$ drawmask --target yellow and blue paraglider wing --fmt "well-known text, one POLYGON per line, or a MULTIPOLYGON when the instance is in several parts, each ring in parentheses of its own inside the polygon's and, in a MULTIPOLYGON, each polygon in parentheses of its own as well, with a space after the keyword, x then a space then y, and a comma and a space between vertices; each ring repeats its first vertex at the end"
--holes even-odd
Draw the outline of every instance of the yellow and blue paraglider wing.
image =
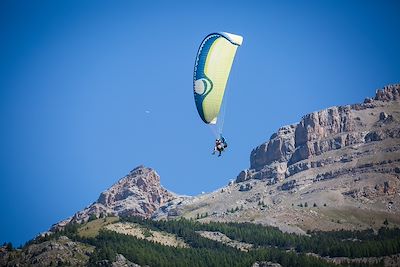
POLYGON ((236 52, 238 46, 242 44, 243 37, 237 35, 226 33, 214 33, 207 36, 202 42, 198 51, 195 64, 194 71, 193 85, 194 89, 194 96, 197 109, 200 116, 203 121, 208 124, 215 124, 219 113, 229 75, 236 52))

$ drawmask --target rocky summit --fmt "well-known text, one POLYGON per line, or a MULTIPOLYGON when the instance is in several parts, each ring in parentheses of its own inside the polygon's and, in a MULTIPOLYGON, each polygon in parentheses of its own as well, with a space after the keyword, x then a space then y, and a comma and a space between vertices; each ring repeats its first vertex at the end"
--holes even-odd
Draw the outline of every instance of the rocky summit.
POLYGON ((142 166, 138 166, 127 175, 121 179, 107 190, 101 193, 97 201, 66 220, 53 225, 52 229, 53 231, 64 227, 67 223, 72 222, 80 223, 88 221, 90 217, 94 217, 98 218, 108 216, 138 216, 148 218, 161 206, 177 197, 176 195, 163 188, 160 184, 160 177, 153 169, 142 166))

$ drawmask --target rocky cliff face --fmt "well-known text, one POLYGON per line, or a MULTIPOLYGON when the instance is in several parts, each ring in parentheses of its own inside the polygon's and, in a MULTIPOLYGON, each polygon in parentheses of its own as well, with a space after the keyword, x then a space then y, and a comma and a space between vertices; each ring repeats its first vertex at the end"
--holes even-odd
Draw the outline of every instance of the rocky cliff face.
POLYGON ((400 138, 400 127, 397 116, 400 97, 400 85, 391 85, 377 91, 376 95, 373 99, 368 98, 361 104, 333 107, 305 115, 299 123, 282 127, 265 143, 255 148, 250 154, 250 169, 241 172, 235 181, 240 182, 251 179, 264 179, 273 182, 287 178, 300 171, 322 166, 338 160, 347 160, 345 159, 320 159, 313 161, 318 156, 330 151, 336 151, 357 145, 362 145, 376 141, 381 141, 388 138, 400 138), (397 114, 389 114, 392 109, 397 114))
POLYGON ((0 248, 0 266, 88 266, 89 256, 94 251, 95 247, 85 244, 72 241, 67 236, 62 236, 54 240, 47 241, 40 243, 32 244, 20 250, 10 251, 12 252, 0 248))
POLYGON ((148 218, 161 206, 177 197, 176 195, 161 187, 159 175, 153 170, 140 165, 108 189, 100 194, 98 200, 83 210, 78 212, 72 217, 53 226, 52 230, 64 227, 67 222, 77 222, 79 223, 87 221, 91 216, 100 217, 109 215, 118 216, 131 216, 133 215, 148 218))
MULTIPOLYGON (((5 247, 0 247, 0 266, 30 266, 34 267, 53 266, 91 266, 89 262, 89 257, 94 252, 95 247, 87 244, 71 240, 65 236, 61 236, 55 239, 47 241, 33 243, 21 249, 17 249, 9 252, 5 247)), ((99 261, 96 266, 128 267, 139 267, 141 266, 127 260, 122 254, 116 254, 115 261, 113 262, 106 260, 99 261)))
POLYGON ((162 205, 171 200, 174 199, 174 195, 160 186, 160 177, 154 170, 140 166, 131 171, 128 175, 120 180, 109 189, 100 194, 97 203, 114 211, 121 216, 129 216, 133 215, 145 217, 147 218, 162 205))

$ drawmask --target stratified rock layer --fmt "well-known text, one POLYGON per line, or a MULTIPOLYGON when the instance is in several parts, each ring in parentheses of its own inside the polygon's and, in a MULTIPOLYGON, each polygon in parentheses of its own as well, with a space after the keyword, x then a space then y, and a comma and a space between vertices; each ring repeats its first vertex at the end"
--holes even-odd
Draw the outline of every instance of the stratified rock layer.
POLYGON ((333 107, 305 115, 297 124, 282 127, 265 143, 255 148, 250 154, 250 169, 242 171, 235 181, 241 182, 251 179, 268 180, 272 183, 282 180, 302 171, 334 163, 338 161, 350 161, 353 155, 348 155, 344 158, 336 159, 319 156, 330 151, 335 151, 354 146, 387 139, 387 138, 396 139, 400 138, 400 126, 395 114, 390 114, 391 111, 397 114, 400 100, 400 85, 385 86, 382 90, 377 90, 375 98, 368 98, 361 104, 333 107))

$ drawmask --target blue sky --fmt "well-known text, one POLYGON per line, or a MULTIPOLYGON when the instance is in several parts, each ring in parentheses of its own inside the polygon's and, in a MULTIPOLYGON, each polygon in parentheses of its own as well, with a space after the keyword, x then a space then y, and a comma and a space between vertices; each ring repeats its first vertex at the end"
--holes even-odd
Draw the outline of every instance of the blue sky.
POLYGON ((96 200, 100 193, 137 166, 143 164, 156 170, 164 187, 179 194, 193 195, 214 190, 225 185, 242 170, 249 167, 249 156, 252 149, 264 142, 281 126, 299 121, 307 113, 332 106, 362 102, 365 97, 374 95, 376 89, 391 83, 398 83, 400 78, 399 20, 400 6, 398 1, 159 1, 7 1, 0 2, 0 201, 1 205, 0 242, 10 241, 19 245, 96 200), (214 137, 198 116, 193 100, 192 77, 194 61, 199 44, 208 33, 225 31, 243 35, 244 43, 238 50, 230 78, 224 133, 229 142, 229 150, 220 158, 211 156, 214 137))

